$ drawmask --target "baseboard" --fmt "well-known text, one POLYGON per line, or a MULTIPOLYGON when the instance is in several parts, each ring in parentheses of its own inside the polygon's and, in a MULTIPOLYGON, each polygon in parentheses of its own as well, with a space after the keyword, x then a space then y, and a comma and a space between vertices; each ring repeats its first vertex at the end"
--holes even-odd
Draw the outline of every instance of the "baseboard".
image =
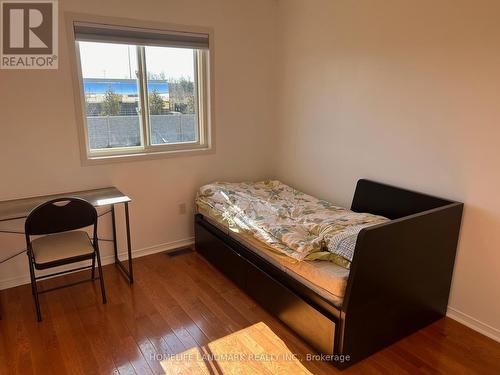
POLYGON ((447 317, 457 321, 462 324, 500 343, 500 330, 486 324, 452 307, 448 307, 447 313, 447 317))
MULTIPOLYGON (((153 246, 135 250, 133 250, 132 255, 133 258, 137 258, 161 252, 168 252, 182 247, 191 246, 194 242, 194 237, 190 237, 190 238, 174 241, 153 246)), ((0 290, 11 288, 30 283, 30 278, 28 270, 25 274, 10 278, 4 279, 0 279, 0 290)), ((114 261, 114 255, 110 254, 102 257, 102 265, 112 264, 114 261)), ((122 260, 125 260, 127 256, 125 252, 120 252, 118 257, 122 260)), ((62 271, 65 268, 61 268, 62 271)))
MULTIPOLYGON (((185 239, 174 241, 141 249, 134 250, 132 254, 132 258, 137 258, 161 252, 168 252, 180 248, 190 246, 194 244, 194 237, 185 239)), ((105 264, 110 264, 114 262, 114 257, 112 254, 101 258, 104 265, 105 264)), ((126 252, 119 252, 119 258, 123 260, 126 259, 126 252)))

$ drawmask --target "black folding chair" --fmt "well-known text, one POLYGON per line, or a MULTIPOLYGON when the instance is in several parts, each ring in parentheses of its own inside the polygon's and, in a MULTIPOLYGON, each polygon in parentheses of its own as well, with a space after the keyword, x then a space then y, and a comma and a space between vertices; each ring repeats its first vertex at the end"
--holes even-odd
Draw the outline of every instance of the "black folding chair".
POLYGON ((26 220, 25 230, 32 289, 38 322, 42 320, 39 301, 39 294, 89 281, 95 280, 95 268, 96 258, 99 271, 99 277, 103 304, 107 303, 97 236, 97 225, 98 217, 96 209, 88 202, 82 199, 73 197, 64 197, 55 199, 42 204, 31 211, 26 220), (92 278, 44 290, 38 292, 37 280, 90 268, 92 278), (91 259, 91 265, 36 277, 35 270, 41 270, 74 263, 91 259), (93 225, 93 236, 92 241, 86 231, 78 230, 93 225), (40 236, 44 236, 31 240, 31 236, 40 236))

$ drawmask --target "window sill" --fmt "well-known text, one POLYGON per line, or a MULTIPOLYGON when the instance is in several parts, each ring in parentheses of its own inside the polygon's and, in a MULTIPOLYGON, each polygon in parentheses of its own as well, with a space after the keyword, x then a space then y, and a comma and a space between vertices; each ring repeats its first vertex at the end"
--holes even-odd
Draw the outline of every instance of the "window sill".
POLYGON ((140 161, 152 160, 165 158, 185 156, 191 156, 207 154, 211 154, 215 152, 214 147, 202 147, 204 148, 182 149, 164 151, 166 150, 158 151, 142 151, 123 154, 99 155, 87 155, 82 161, 82 165, 85 166, 125 162, 140 161))

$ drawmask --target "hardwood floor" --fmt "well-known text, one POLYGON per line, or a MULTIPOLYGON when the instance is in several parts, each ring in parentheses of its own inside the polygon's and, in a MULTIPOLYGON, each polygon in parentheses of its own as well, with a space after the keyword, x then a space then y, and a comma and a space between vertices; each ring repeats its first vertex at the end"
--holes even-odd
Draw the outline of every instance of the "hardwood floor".
MULTIPOLYGON (((246 361, 226 363, 228 367, 210 363, 202 370, 202 364, 179 362, 175 354, 212 351, 245 347, 268 352, 287 352, 281 341, 288 347, 288 351, 303 359, 311 350, 283 325, 267 313, 197 254, 193 252, 172 257, 162 253, 136 259, 134 263, 136 283, 130 288, 115 266, 104 266, 108 305, 101 305, 98 284, 87 283, 42 295, 41 304, 44 321, 38 325, 35 317, 29 285, 2 291, 0 295, 3 318, 0 322, 0 374, 126 374, 205 373, 209 374, 241 372, 251 374, 258 372, 291 374, 308 371, 315 374, 341 373, 330 364, 317 361, 302 361, 302 365, 288 360, 276 367, 265 366, 270 364, 246 361)), ((342 372, 347 374, 500 374, 500 344, 493 341, 450 319, 445 318, 342 372)), ((57 280, 47 280, 44 285, 48 287, 75 280, 83 275, 73 274, 57 280)))

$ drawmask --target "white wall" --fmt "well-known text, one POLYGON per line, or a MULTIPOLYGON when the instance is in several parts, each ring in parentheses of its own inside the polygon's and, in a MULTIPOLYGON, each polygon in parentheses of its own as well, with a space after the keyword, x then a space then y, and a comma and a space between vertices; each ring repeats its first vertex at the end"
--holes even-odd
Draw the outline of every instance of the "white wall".
POLYGON ((278 175, 281 179, 306 191, 346 206, 350 204, 356 179, 365 177, 462 201, 466 206, 450 301, 450 314, 493 336, 500 337, 500 300, 498 294, 500 267, 500 151, 499 147, 500 131, 500 24, 498 20, 500 2, 480 0, 421 0, 417 1, 383 0, 376 1, 281 0, 278 12, 280 19, 281 73, 280 77, 281 149, 277 166, 278 175))
MULTIPOLYGON (((162 1, 142 0, 87 1, 60 0, 60 54, 59 69, 55 71, 12 71, 0 70, 0 200, 114 185, 132 197, 131 216, 133 243, 134 250, 190 239, 192 235, 192 204, 196 190, 200 185, 216 179, 240 180, 266 178, 271 172, 269 163, 271 139, 261 134, 269 134, 274 125, 274 65, 269 62, 274 60, 275 40, 268 35, 275 35, 275 2, 266 0, 247 1, 241 0, 176 0, 162 1), (214 27, 215 33, 215 65, 216 153, 208 155, 82 167, 80 162, 73 96, 72 77, 68 61, 68 50, 63 16, 65 11, 79 12, 189 25, 214 27), (178 202, 187 202, 188 214, 179 215, 178 202)), ((0 266, 0 287, 12 285, 27 276, 27 260, 23 257, 0 266)), ((1 258, 12 250, 24 247, 22 236, 13 236, 0 233, 1 258)), ((0 223, 0 228, 14 228, 10 225, 0 223)), ((18 229, 21 223, 14 223, 18 229)))

